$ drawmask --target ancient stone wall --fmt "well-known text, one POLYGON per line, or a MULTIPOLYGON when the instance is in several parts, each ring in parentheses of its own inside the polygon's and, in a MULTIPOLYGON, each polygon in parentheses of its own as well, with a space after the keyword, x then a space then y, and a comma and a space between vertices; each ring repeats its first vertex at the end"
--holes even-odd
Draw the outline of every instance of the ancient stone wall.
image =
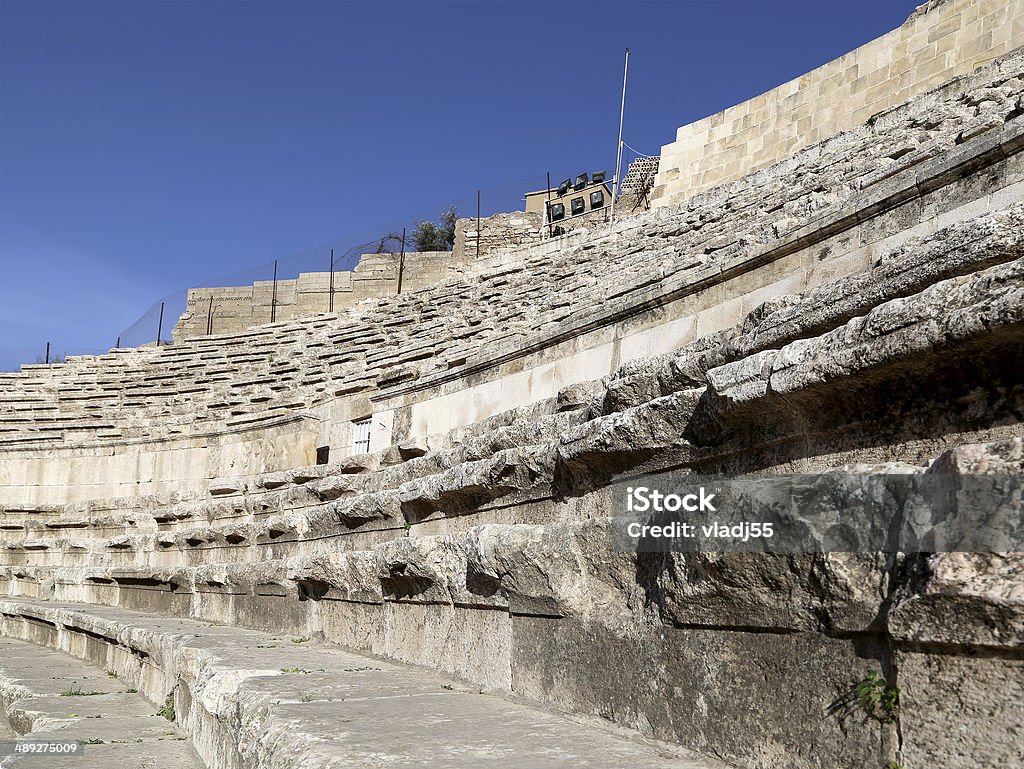
MULTIPOLYGON (((331 305, 331 277, 329 272, 300 273, 297 279, 278 279, 275 289, 273 280, 257 281, 250 286, 201 288, 189 289, 186 309, 174 328, 172 339, 176 342, 193 337, 240 332, 275 319, 281 321, 329 312, 331 305)), ((347 310, 366 300, 397 295, 399 254, 364 254, 353 271, 335 271, 333 281, 333 306, 335 313, 347 310)), ((456 253, 440 252, 406 252, 402 284, 402 291, 412 291, 432 285, 461 272, 461 261, 456 253)))
POLYGON ((871 120, 887 110, 954 78, 963 76, 1024 44, 1024 0, 933 0, 921 6, 901 27, 845 55, 772 90, 723 111, 679 128, 674 142, 663 147, 652 201, 655 207, 681 202, 704 190, 735 179, 789 157, 802 148, 871 120))
POLYGON ((453 253, 469 261, 520 245, 538 243, 541 238, 541 218, 537 213, 514 212, 497 214, 479 219, 479 237, 477 218, 457 219, 453 253))

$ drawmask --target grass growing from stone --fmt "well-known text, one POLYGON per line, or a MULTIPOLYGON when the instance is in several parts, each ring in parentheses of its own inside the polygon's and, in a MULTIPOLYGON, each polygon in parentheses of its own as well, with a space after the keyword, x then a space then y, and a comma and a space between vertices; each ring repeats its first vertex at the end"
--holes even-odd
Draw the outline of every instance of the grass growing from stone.
POLYGON ((161 716, 168 720, 173 722, 176 716, 172 696, 168 695, 163 706, 157 711, 157 715, 161 716))
POLYGON ((83 691, 75 681, 70 688, 60 693, 60 696, 66 697, 77 696, 92 696, 105 694, 105 692, 99 691, 83 691))
POLYGON ((889 686, 885 678, 879 672, 871 671, 856 685, 856 693, 857 701, 863 711, 870 717, 884 723, 895 722, 899 714, 899 704, 900 688, 889 686))

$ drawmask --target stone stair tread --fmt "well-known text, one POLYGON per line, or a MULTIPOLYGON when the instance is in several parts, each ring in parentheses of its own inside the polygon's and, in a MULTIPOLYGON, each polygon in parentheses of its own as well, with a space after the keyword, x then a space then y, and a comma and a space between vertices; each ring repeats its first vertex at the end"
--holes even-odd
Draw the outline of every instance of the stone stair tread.
MULTIPOLYGON (((523 704, 510 698, 481 693, 479 688, 424 670, 353 653, 314 642, 294 644, 287 639, 254 630, 216 626, 198 620, 157 617, 121 608, 21 600, 0 600, 0 612, 55 621, 113 639, 130 637, 146 646, 175 640, 175 653, 208 661, 206 695, 226 697, 242 718, 262 718, 262 729, 250 737, 260 745, 246 745, 271 759, 267 766, 294 760, 305 768, 394 766, 475 769, 481 766, 514 769, 604 769, 641 766, 657 769, 726 769, 725 765, 673 746, 651 741, 594 719, 572 718, 523 704)), ((25 648, 19 660, 32 669, 31 652, 68 666, 78 661, 19 642, 1 640, 0 648, 25 648)), ((101 685, 95 672, 84 686, 101 685)), ((8 658, 0 656, 0 667, 6 667, 8 658)))
MULTIPOLYGON (((21 735, 7 725, 0 714, 0 739, 42 740, 50 742, 89 741, 73 756, 63 755, 52 758, 52 765, 74 769, 122 769, 129 766, 145 766, 147 761, 172 769, 204 769, 204 765, 190 743, 176 726, 156 713, 157 708, 140 694, 128 691, 132 686, 77 658, 24 641, 0 637, 0 691, 8 703, 8 711, 33 721, 33 730, 21 735), (11 692, 22 695, 13 700, 11 692)), ((14 756, 1 761, 5 769, 34 769, 41 765, 39 756, 14 756)))

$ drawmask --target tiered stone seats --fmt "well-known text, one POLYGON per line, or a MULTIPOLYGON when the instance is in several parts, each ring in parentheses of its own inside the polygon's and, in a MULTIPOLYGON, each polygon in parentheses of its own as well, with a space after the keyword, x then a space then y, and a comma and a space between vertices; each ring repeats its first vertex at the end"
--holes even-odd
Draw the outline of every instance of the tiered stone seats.
POLYGON ((254 422, 347 396, 460 376, 459 387, 497 360, 686 294, 741 269, 770 268, 775 258, 854 230, 871 246, 871 261, 788 293, 765 294, 738 323, 724 323, 661 355, 637 356, 603 376, 448 430, 398 436, 393 446, 323 465, 217 478, 198 491, 54 505, 10 505, 0 512, 0 595, 35 598, 0 607, 16 627, 24 614, 117 637, 149 624, 131 609, 235 625, 315 637, 456 675, 481 687, 513 692, 561 710, 599 717, 751 767, 883 766, 901 751, 911 766, 1011 766, 1020 743, 1008 725, 1020 723, 1020 554, 904 553, 644 553, 612 546, 612 479, 677 468, 695 474, 822 473, 840 468, 921 475, 1023 472, 1024 242, 1022 57, 1018 55, 773 168, 665 211, 506 256, 478 275, 339 315, 261 327, 250 332, 27 369, 9 379, 2 408, 7 446, 51 439, 87 444, 109 435, 190 434, 254 422), (899 722, 832 717, 859 678, 881 667, 904 686, 899 722), (109 605, 100 620, 69 617, 59 600, 109 605), (950 722, 999 724, 981 745, 950 722), (883 211, 900 225, 891 240, 872 233, 883 211), (969 713, 945 708, 952 680, 969 713))
POLYGON ((950 153, 969 164, 987 156, 1020 150, 1023 58, 1019 53, 968 78, 955 81, 917 101, 889 111, 867 125, 804 150, 782 164, 694 198, 683 207, 644 214, 597 232, 569 235, 559 246, 523 250, 521 261, 348 312, 262 326, 247 332, 192 340, 169 348, 111 351, 109 355, 72 357, 66 364, 28 366, 2 379, 13 393, 0 400, 0 447, 60 441, 72 445, 158 433, 184 435, 257 423, 276 414, 298 412, 337 396, 409 381, 457 368, 486 351, 522 348, 621 307, 687 290, 735 265, 801 247, 920 192, 947 183, 957 167, 948 165, 950 153))

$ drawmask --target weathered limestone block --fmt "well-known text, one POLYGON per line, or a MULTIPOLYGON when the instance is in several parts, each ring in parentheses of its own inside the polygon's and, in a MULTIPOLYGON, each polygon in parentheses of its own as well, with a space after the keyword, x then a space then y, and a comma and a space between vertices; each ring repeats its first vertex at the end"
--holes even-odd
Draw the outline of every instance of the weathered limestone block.
POLYGON ((954 342, 1024 322, 1024 260, 1018 260, 1007 265, 993 268, 978 274, 962 284, 956 279, 941 282, 914 297, 893 300, 878 306, 862 318, 858 318, 818 339, 797 341, 784 347, 775 359, 770 380, 771 390, 784 395, 812 385, 852 376, 858 371, 919 353, 941 348, 954 342))
POLYGON ((896 557, 883 554, 838 553, 778 555, 712 553, 690 554, 673 553, 640 555, 644 568, 657 570, 656 602, 663 622, 670 626, 687 628, 708 627, 744 629, 867 632, 878 622, 892 578, 890 572, 896 557))
POLYGON ((466 438, 462 444, 462 455, 458 457, 458 461, 477 460, 491 457, 502 451, 541 444, 554 438, 568 427, 585 422, 585 415, 575 411, 539 416, 525 416, 507 425, 501 425, 475 436, 466 438))
POLYGON ((268 541, 273 541, 285 538, 292 539, 301 537, 311 530, 309 519, 304 515, 297 513, 288 513, 288 514, 272 516, 255 523, 253 527, 253 532, 257 540, 268 541))
POLYGON ((377 454, 357 454, 341 460, 334 471, 346 474, 354 474, 371 473, 375 471, 380 467, 381 459, 377 454))
POLYGON ((273 511, 284 511, 316 504, 320 498, 314 490, 303 486, 277 489, 260 494, 249 494, 247 501, 253 514, 258 514, 273 511))
POLYGON ((313 557, 296 556, 287 561, 287 579, 297 583, 307 596, 318 599, 323 598, 371 604, 381 604, 384 600, 383 588, 379 576, 381 565, 381 555, 374 551, 354 551, 343 553, 334 553, 313 557))
POLYGON ((430 449, 426 439, 422 437, 413 437, 405 440, 397 444, 397 448, 401 458, 407 460, 422 456, 428 453, 430 449))
POLYGON ((315 465, 313 466, 303 467, 285 471, 289 483, 298 485, 321 479, 331 471, 341 471, 337 466, 325 465, 315 465))
POLYGON ((278 472, 264 474, 258 477, 255 483, 256 488, 269 489, 275 489, 292 483, 293 471, 282 471, 278 472))
POLYGON ((438 511, 454 515, 508 495, 550 485, 554 477, 555 449, 550 445, 511 448, 497 452, 492 458, 460 464, 440 474, 410 481, 402 485, 398 491, 403 510, 413 521, 438 511))
MULTIPOLYGON (((889 615, 889 629, 894 638, 909 644, 938 644, 950 646, 990 647, 1016 651, 1024 645, 1024 554, 1017 552, 942 552, 930 555, 919 564, 916 581, 900 592, 889 615)), ((928 473, 944 476, 962 477, 971 474, 1018 479, 1024 471, 1024 439, 1017 437, 1006 441, 961 446, 944 453, 931 464, 928 473)), ((961 480, 959 488, 971 488, 961 480)), ((998 532, 985 532, 989 538, 998 532)))
POLYGON ((834 709, 868 670, 879 667, 870 644, 802 632, 765 632, 740 628, 687 628, 621 633, 598 624, 532 616, 517 620, 512 662, 518 693, 559 709, 569 708, 572 703, 587 703, 585 714, 607 718, 656 738, 680 744, 738 766, 801 769, 846 766, 862 769, 885 765, 896 747, 895 727, 868 722, 856 714, 844 717, 834 709))
POLYGON ((465 604, 468 593, 465 587, 466 557, 461 543, 452 536, 431 536, 392 540, 375 548, 379 561, 377 576, 380 581, 385 598, 390 600, 450 604, 458 602, 465 604))
POLYGON ((684 433, 697 406, 702 390, 692 389, 653 399, 646 403, 594 419, 563 433, 558 448, 559 467, 564 470, 563 481, 583 488, 601 478, 608 479, 661 449, 688 446, 684 433))
POLYGON ((246 489, 245 479, 234 477, 215 478, 209 485, 209 492, 211 496, 222 496, 243 493, 246 489))
MULTIPOLYGON (((913 296, 891 300, 821 336, 793 341, 778 351, 764 351, 708 371, 710 386, 693 421, 690 434, 699 442, 713 445, 722 441, 730 423, 735 430, 746 417, 748 430, 754 404, 772 402, 774 411, 796 423, 803 418, 806 405, 792 397, 799 394, 820 397, 826 384, 847 389, 872 382, 869 371, 899 371, 922 366, 922 355, 945 354, 963 344, 1019 346, 1019 330, 1024 317, 1024 260, 1017 260, 964 277, 944 280, 913 296)), ((823 418, 828 412, 819 406, 815 408, 823 418)))
POLYGON ((710 390, 722 404, 725 409, 764 398, 769 393, 769 380, 777 359, 780 353, 774 350, 768 350, 706 372, 710 390))
POLYGON ((619 370, 614 377, 608 379, 605 386, 605 395, 602 405, 602 413, 608 414, 624 410, 645 403, 668 393, 663 393, 658 376, 659 372, 666 364, 670 356, 660 356, 655 358, 643 359, 619 370))
POLYGON ((384 491, 360 495, 351 500, 340 500, 332 503, 329 509, 329 514, 337 524, 350 528, 357 528, 373 522, 404 522, 400 494, 395 491, 384 491))
POLYGON ((467 534, 465 544, 467 562, 466 581, 470 591, 487 598, 500 593, 505 597, 511 610, 516 613, 544 616, 571 616, 583 621, 624 628, 634 620, 629 604, 634 595, 635 554, 615 552, 611 546, 611 528, 609 519, 577 522, 558 522, 542 526, 491 524, 475 527, 467 534))
POLYGON ((1024 739, 1024 662, 1018 657, 982 654, 956 655, 936 652, 925 646, 919 651, 913 648, 897 651, 900 693, 900 727, 903 737, 903 753, 905 766, 950 767, 1016 767, 1021 765, 1021 749, 1024 739))
POLYGON ((365 476, 339 475, 334 475, 325 478, 315 484, 315 494, 321 500, 331 500, 356 495, 365 487, 365 476))
POLYGON ((597 406, 604 392, 604 385, 599 381, 590 381, 570 385, 561 389, 557 396, 557 408, 558 412, 567 411, 582 411, 592 413, 597 406))

